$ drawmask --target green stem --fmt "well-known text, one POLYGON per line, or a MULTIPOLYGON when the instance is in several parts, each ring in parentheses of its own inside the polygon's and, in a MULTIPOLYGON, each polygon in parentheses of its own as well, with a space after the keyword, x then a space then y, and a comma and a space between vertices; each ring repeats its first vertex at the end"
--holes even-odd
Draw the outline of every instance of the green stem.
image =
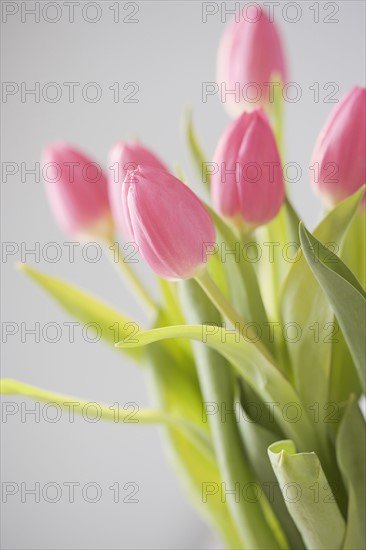
POLYGON ((152 312, 156 313, 158 307, 154 300, 151 297, 149 293, 129 263, 125 258, 118 244, 112 240, 105 241, 105 247, 112 262, 122 273, 124 279, 138 298, 141 304, 148 313, 152 312))
MULTIPOLYGON (((254 504, 255 499, 247 503, 243 493, 246 487, 252 487, 254 494, 260 494, 262 490, 257 482, 244 453, 238 429, 238 421, 232 413, 235 404, 233 391, 234 383, 234 377, 229 364, 225 365, 220 356, 210 350, 206 361, 197 361, 197 367, 203 392, 203 397, 205 402, 217 404, 220 410, 216 414, 208 416, 218 463, 221 471, 224 484, 222 490, 224 496, 227 491, 235 491, 236 499, 232 494, 227 497, 228 505, 242 540, 244 548, 279 548, 278 542, 267 521, 262 507, 265 496, 261 495, 261 502, 254 504)), ((273 518, 273 512, 268 506, 266 512, 273 518)), ((283 541, 283 548, 287 548, 287 543, 283 541)))
MULTIPOLYGON (((236 377, 230 364, 220 355, 215 351, 207 347, 196 344, 193 348, 196 359, 196 365, 203 397, 203 405, 208 404, 216 406, 216 412, 206 415, 210 426, 215 453, 222 480, 221 489, 221 497, 227 505, 241 540, 241 548, 260 549, 289 548, 280 527, 269 504, 265 505, 265 498, 252 470, 245 452, 241 438, 238 425, 239 420, 235 413, 235 389, 236 377), (255 494, 261 494, 260 499, 244 496, 245 491, 249 486, 255 494), (230 491, 236 494, 225 495, 230 491)), ((190 323, 201 323, 205 319, 209 319, 213 322, 220 322, 220 315, 194 281, 185 281, 182 286, 182 300, 185 313, 190 323)))
MULTIPOLYGON (((196 277, 196 280, 209 298, 223 316, 223 317, 229 321, 238 333, 242 334, 242 331, 247 323, 243 317, 235 310, 227 299, 223 295, 206 270, 200 275, 196 277)), ((247 327, 246 334, 247 336, 270 363, 274 364, 273 358, 260 340, 256 341, 256 336, 251 329, 247 327)))

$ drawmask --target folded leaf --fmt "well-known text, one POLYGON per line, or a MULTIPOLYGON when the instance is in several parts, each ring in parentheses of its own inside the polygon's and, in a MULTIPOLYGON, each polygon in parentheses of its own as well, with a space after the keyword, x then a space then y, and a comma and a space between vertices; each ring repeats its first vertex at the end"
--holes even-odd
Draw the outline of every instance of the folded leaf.
POLYGON ((346 550, 362 550, 365 548, 366 528, 366 497, 365 493, 366 481, 366 449, 365 422, 356 399, 353 395, 350 399, 340 425, 336 445, 337 459, 344 478, 348 494, 348 500, 347 523, 345 540, 342 547, 346 550))
MULTIPOLYGON (((19 268, 40 285, 45 290, 70 314, 83 323, 93 323, 105 341, 113 345, 121 339, 134 334, 138 328, 137 324, 133 322, 111 307, 99 299, 58 278, 47 275, 25 264, 19 264, 19 268)), ((140 362, 142 358, 141 350, 136 350, 131 353, 132 350, 126 350, 133 359, 140 362)), ((93 331, 93 324, 89 327, 93 331)))
POLYGON ((306 230, 302 223, 300 229, 301 242, 305 257, 320 286, 326 295, 336 316, 356 366, 364 391, 366 386, 366 364, 365 345, 366 323, 366 302, 364 292, 359 282, 343 262, 334 254, 326 248, 306 230))
POLYGON ((312 549, 336 550, 342 548, 342 544, 345 533, 345 523, 336 503, 332 490, 323 471, 321 463, 315 453, 296 453, 296 447, 292 441, 286 440, 270 445, 268 452, 271 463, 279 484, 288 510, 302 536, 307 548, 312 549))

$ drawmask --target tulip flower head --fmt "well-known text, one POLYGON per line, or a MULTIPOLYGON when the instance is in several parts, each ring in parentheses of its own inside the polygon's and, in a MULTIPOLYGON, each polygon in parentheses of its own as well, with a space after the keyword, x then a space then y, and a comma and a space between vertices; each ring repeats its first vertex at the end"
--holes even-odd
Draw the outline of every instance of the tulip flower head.
POLYGON ((46 192, 51 209, 57 222, 62 230, 73 238, 82 239, 95 238, 110 239, 113 234, 114 225, 110 213, 107 184, 107 180, 98 164, 94 162, 80 152, 65 143, 55 143, 48 146, 44 151, 42 157, 42 164, 45 181, 46 192))
POLYGON ((352 194, 366 182, 366 88, 355 87, 347 94, 341 100, 331 113, 316 143, 311 162, 311 182, 316 193, 320 196, 327 207, 332 208, 339 202, 352 194))
POLYGON ((284 187, 280 157, 274 136, 266 115, 260 108, 249 113, 245 112, 237 119, 231 123, 222 136, 219 142, 213 159, 216 172, 212 175, 211 188, 214 207, 222 216, 233 219, 236 224, 248 230, 268 222, 277 214, 284 200, 284 187))
POLYGON ((217 64, 217 82, 221 89, 221 98, 230 115, 236 116, 242 112, 244 108, 248 110, 255 107, 267 105, 269 101, 273 101, 273 84, 286 83, 287 75, 285 59, 280 36, 275 25, 259 5, 249 5, 243 12, 239 21, 233 20, 226 28, 219 45, 217 64))
POLYGON ((117 142, 109 154, 109 163, 108 186, 109 197, 113 218, 117 226, 124 236, 128 234, 128 230, 126 227, 124 211, 121 208, 121 193, 122 185, 128 171, 135 170, 139 165, 144 166, 149 166, 161 170, 167 170, 163 163, 150 151, 137 142, 132 141, 128 142, 117 142))
POLYGON ((131 238, 137 243, 140 253, 148 264, 160 277, 170 280, 188 279, 196 276, 204 270, 205 264, 205 243, 213 243, 215 239, 215 233, 213 223, 206 209, 196 195, 183 183, 165 170, 159 170, 155 168, 139 166, 136 170, 128 172, 122 187, 122 205, 126 218, 126 222, 131 238))

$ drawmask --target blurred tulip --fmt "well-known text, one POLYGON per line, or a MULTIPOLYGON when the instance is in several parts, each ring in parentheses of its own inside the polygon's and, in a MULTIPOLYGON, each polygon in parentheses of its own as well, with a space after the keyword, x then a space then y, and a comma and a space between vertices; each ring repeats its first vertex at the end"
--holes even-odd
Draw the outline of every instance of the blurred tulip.
POLYGON ((121 206, 121 195, 122 185, 128 171, 135 170, 139 165, 144 167, 147 166, 161 170, 167 170, 163 163, 150 151, 137 142, 132 141, 130 142, 117 142, 109 154, 109 164, 108 187, 109 196, 113 218, 116 224, 124 235, 128 235, 128 230, 126 226, 124 212, 121 206))
POLYGON ((214 225, 206 209, 196 195, 182 182, 166 171, 144 166, 128 173, 122 186, 122 197, 123 209, 126 215, 126 222, 131 236, 138 245, 140 253, 152 269, 160 276, 169 280, 185 279, 194 277, 203 271, 205 262, 204 251, 205 243, 213 243, 215 239, 214 225))
POLYGON ((366 88, 355 87, 346 95, 342 98, 338 105, 334 108, 318 138, 313 154, 311 164, 311 179, 314 190, 322 199, 327 207, 331 208, 348 196, 352 194, 366 182, 366 88))
POLYGON ((110 212, 107 184, 107 180, 99 165, 66 143, 61 142, 48 145, 42 154, 42 166, 45 182, 46 192, 50 206, 56 220, 63 231, 71 236, 83 239, 91 237, 109 239, 113 236, 113 230, 114 226, 110 212))
POLYGON ((221 215, 232 219, 239 225, 243 225, 247 230, 269 222, 278 212, 284 200, 284 187, 280 157, 274 136, 266 116, 262 110, 258 109, 249 113, 245 112, 226 129, 219 142, 214 157, 215 171, 212 176, 211 185, 212 197, 214 206, 221 215))
POLYGON ((279 33, 274 23, 270 21, 264 10, 258 5, 252 5, 247 7, 239 22, 233 21, 228 24, 220 41, 217 60, 217 82, 221 89, 221 99, 230 115, 236 116, 246 109, 267 105, 269 101, 273 101, 273 82, 282 84, 286 83, 287 75, 285 58, 279 33))

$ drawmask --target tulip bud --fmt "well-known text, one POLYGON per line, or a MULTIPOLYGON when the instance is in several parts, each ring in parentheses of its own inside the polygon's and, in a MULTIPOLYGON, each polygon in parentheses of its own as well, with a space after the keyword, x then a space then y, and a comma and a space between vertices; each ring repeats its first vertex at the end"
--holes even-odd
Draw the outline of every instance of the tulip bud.
POLYGON ((84 239, 89 237, 107 239, 113 235, 113 224, 110 212, 106 178, 99 165, 65 143, 56 143, 48 146, 44 151, 42 157, 43 172, 45 180, 46 192, 50 206, 56 220, 63 231, 73 237, 84 239))
POLYGON ((217 60, 217 82, 221 89, 221 98, 230 115, 236 116, 242 112, 244 108, 247 110, 259 105, 266 106, 269 101, 273 101, 274 86, 285 83, 287 78, 285 58, 279 34, 274 23, 270 21, 264 10, 258 5, 249 5, 238 22, 234 19, 226 28, 220 42, 217 60))
POLYGON ((352 91, 345 95, 331 113, 316 143, 311 162, 311 179, 314 190, 322 199, 327 207, 331 208, 348 196, 352 194, 366 182, 366 88, 355 87, 352 91))
POLYGON ((126 222, 131 236, 138 245, 140 253, 152 269, 161 277, 170 280, 186 279, 194 277, 203 271, 205 263, 205 243, 213 243, 215 239, 215 233, 213 223, 206 209, 196 195, 184 184, 168 172, 149 167, 139 167, 135 171, 128 172, 122 187, 122 198, 123 208, 126 214, 126 222))
POLYGON ((139 165, 144 166, 149 166, 161 170, 167 170, 163 163, 150 151, 138 143, 132 142, 118 142, 111 151, 109 157, 109 165, 108 186, 109 198, 113 217, 116 224, 124 235, 128 235, 128 229, 126 226, 124 210, 121 207, 121 195, 122 185, 128 171, 135 170, 139 165))
POLYGON ((269 222, 278 212, 284 200, 284 187, 280 157, 274 136, 267 118, 262 110, 258 109, 249 113, 245 112, 237 119, 231 123, 222 136, 218 144, 214 157, 214 163, 216 171, 212 176, 211 185, 212 197, 214 206, 221 215, 232 219, 240 226, 244 225, 246 230, 252 229, 257 226, 269 222))

